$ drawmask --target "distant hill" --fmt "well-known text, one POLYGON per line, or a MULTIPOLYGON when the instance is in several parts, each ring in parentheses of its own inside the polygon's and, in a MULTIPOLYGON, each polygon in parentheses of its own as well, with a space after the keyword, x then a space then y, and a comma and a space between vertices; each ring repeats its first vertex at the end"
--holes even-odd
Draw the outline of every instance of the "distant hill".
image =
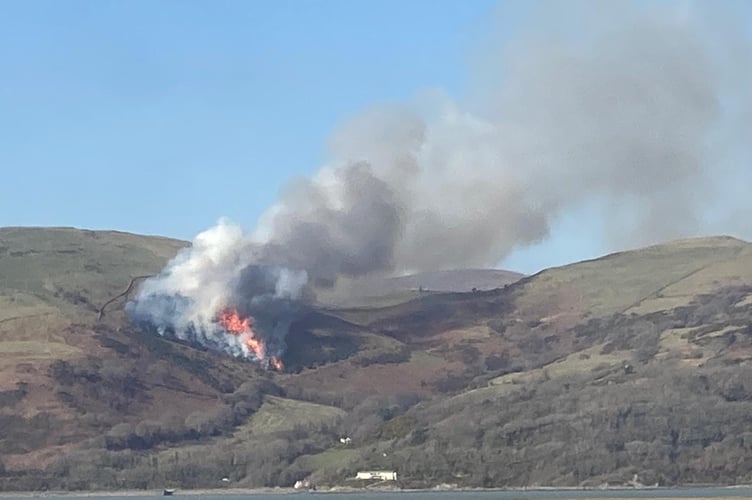
POLYGON ((454 271, 360 283, 339 299, 333 291, 290 328, 284 373, 268 372, 254 365, 136 330, 125 322, 122 299, 114 300, 100 318, 101 305, 125 291, 133 278, 157 272, 186 243, 165 238, 62 228, 0 228, 0 467, 0 488, 7 490, 288 486, 307 478, 320 485, 363 486, 349 479, 360 469, 397 469, 402 486, 431 486, 442 483, 466 486, 738 484, 752 481, 750 417, 752 413, 752 244, 728 237, 681 240, 550 269, 525 277, 497 270, 454 271))
POLYGON ((443 271, 425 272, 395 277, 376 277, 364 278, 353 281, 343 281, 337 288, 331 291, 324 290, 319 292, 317 297, 323 304, 344 307, 387 305, 403 302, 409 299, 418 297, 422 293, 453 292, 470 292, 474 290, 490 290, 504 287, 521 279, 524 275, 510 271, 495 269, 461 269, 443 271))

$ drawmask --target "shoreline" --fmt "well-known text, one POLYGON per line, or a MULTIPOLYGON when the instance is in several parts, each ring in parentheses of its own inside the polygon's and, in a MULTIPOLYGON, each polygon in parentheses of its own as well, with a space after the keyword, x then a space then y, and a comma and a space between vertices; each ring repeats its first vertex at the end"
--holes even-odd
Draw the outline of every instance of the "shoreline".
MULTIPOLYGON (((576 493, 607 491, 612 493, 619 492, 642 492, 660 491, 665 492, 676 491, 679 496, 660 496, 667 500, 675 500, 687 498, 704 498, 681 496, 682 493, 694 490, 727 490, 752 489, 752 485, 698 485, 633 487, 627 486, 599 486, 589 487, 573 486, 567 487, 545 486, 526 487, 472 488, 453 487, 449 485, 439 485, 429 488, 403 488, 382 486, 373 488, 361 487, 337 486, 316 490, 314 494, 369 493, 449 493, 496 492, 523 493, 569 492, 576 493)), ((124 490, 58 491, 10 491, 0 492, 0 498, 34 498, 57 497, 85 498, 94 497, 145 497, 162 496, 163 489, 152 490, 124 490)), ((308 493, 306 489, 283 488, 279 487, 267 488, 206 488, 190 489, 174 488, 176 496, 199 496, 282 495, 308 493)), ((727 497, 717 495, 714 499, 721 500, 727 497)), ((566 497, 556 496, 557 500, 566 500, 566 497)), ((620 497, 609 497, 609 500, 620 500, 620 497)), ((623 498, 638 498, 635 494, 623 498)))

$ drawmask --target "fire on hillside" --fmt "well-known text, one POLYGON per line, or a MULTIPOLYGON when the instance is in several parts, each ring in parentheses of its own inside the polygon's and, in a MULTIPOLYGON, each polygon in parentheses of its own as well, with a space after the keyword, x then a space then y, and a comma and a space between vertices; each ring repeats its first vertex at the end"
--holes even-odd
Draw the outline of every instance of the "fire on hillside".
POLYGON ((251 351, 256 359, 266 363, 268 367, 272 368, 281 372, 284 368, 283 362, 275 355, 267 357, 266 346, 264 340, 257 335, 252 326, 253 318, 250 316, 241 316, 237 309, 228 307, 221 310, 218 315, 218 320, 221 325, 229 335, 237 336, 242 343, 251 351))
POLYGON ((281 371, 285 368, 281 358, 286 346, 285 341, 290 326, 300 315, 303 309, 302 290, 306 282, 306 273, 297 273, 281 267, 255 264, 242 267, 229 266, 221 273, 215 268, 197 269, 195 256, 188 255, 185 261, 179 255, 167 274, 145 281, 135 298, 126 305, 126 311, 131 322, 142 330, 185 341, 260 364, 263 368, 281 371))

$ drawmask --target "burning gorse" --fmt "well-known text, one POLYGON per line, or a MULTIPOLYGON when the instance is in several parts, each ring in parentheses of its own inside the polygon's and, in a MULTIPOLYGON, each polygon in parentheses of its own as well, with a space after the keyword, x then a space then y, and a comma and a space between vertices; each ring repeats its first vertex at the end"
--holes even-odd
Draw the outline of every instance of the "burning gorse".
POLYGON ((270 264, 258 264, 257 247, 244 237, 240 228, 222 221, 215 227, 198 235, 190 248, 183 249, 168 265, 162 273, 145 281, 135 298, 125 306, 131 321, 146 329, 154 329, 159 333, 200 344, 235 356, 257 361, 266 366, 282 369, 280 357, 289 326, 301 310, 300 299, 307 280, 306 272, 296 272, 270 264))

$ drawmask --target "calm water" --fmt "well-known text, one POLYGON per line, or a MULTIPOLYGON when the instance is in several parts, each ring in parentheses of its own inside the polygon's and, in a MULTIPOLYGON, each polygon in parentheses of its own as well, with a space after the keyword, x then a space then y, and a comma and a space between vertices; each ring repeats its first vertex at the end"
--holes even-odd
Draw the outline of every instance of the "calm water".
MULTIPOLYGON (((619 490, 590 490, 586 491, 566 490, 489 491, 465 492, 450 491, 442 492, 383 492, 361 493, 332 493, 318 492, 310 494, 306 492, 299 492, 283 494, 223 495, 199 495, 175 493, 174 498, 184 498, 196 500, 272 500, 297 499, 318 497, 324 500, 386 500, 390 499, 407 500, 543 500, 632 498, 638 499, 683 498, 707 499, 732 497, 745 498, 752 498, 752 487, 734 488, 703 487, 697 488, 648 489, 638 490, 631 489, 619 490)), ((50 495, 0 496, 4 500, 27 500, 31 498, 43 498, 47 500, 72 500, 81 499, 90 500, 98 497, 91 495, 76 495, 54 496, 50 495)), ((154 495, 124 496, 106 496, 107 500, 165 499, 160 493, 154 495)))

